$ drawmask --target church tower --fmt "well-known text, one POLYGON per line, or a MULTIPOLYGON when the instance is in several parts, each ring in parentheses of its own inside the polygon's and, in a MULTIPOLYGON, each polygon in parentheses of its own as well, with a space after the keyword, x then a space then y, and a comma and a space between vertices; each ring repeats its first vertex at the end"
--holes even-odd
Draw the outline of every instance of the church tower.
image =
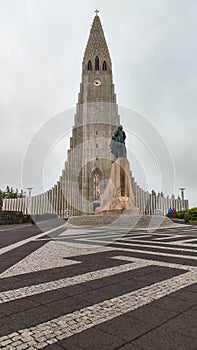
POLYGON ((82 213, 92 212, 99 203, 100 196, 106 186, 108 181, 113 158, 111 154, 109 145, 113 133, 120 122, 114 89, 111 58, 109 53, 98 11, 96 11, 83 59, 82 66, 82 75, 78 100, 76 108, 75 121, 70 142, 70 146, 64 173, 63 171, 64 182, 62 190, 67 202, 66 206, 69 208, 71 215, 78 215, 82 213))
MULTIPOLYGON (((33 215, 57 214, 60 217, 82 215, 95 211, 97 207, 101 206, 103 208, 100 197, 106 188, 110 176, 110 172, 114 158, 111 153, 109 145, 114 132, 120 124, 120 118, 118 114, 118 107, 114 90, 111 59, 104 34, 98 11, 94 11, 96 12, 90 32, 83 59, 82 66, 82 75, 76 110, 70 143, 70 147, 62 174, 56 184, 50 189, 38 195, 31 197, 31 208, 27 207, 27 203, 26 198, 10 199, 4 199, 3 206, 3 210, 14 211, 21 211, 26 215, 29 211, 33 215)), ((150 214, 154 214, 157 208, 161 208, 161 212, 164 216, 170 206, 175 207, 177 211, 182 209, 181 199, 170 199, 155 193, 149 193, 143 190, 132 176, 132 184, 135 200, 135 206, 139 208, 141 213, 150 214)), ((185 199, 185 208, 188 209, 188 201, 185 199)), ((105 198, 105 193, 101 198, 105 198)))

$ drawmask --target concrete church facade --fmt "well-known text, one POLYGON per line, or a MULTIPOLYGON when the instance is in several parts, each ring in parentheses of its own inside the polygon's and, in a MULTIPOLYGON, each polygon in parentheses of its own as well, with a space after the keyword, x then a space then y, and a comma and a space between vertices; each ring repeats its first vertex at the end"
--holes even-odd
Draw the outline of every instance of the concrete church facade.
MULTIPOLYGON (((104 190, 108 182, 113 157, 110 150, 109 144, 113 133, 120 124, 120 117, 118 113, 118 106, 116 102, 116 95, 114 89, 111 58, 109 52, 98 12, 96 12, 90 32, 83 59, 82 66, 82 76, 74 120, 74 125, 70 142, 70 148, 67 154, 67 161, 58 182, 49 190, 44 193, 29 198, 23 198, 12 200, 4 200, 3 209, 8 210, 23 211, 23 213, 40 214, 56 214, 62 218, 69 213, 71 215, 79 215, 93 212, 99 204, 100 195, 104 190)), ((169 205, 180 211, 183 207, 188 208, 188 201, 174 198, 166 198, 161 194, 149 193, 139 187, 132 176, 132 181, 136 207, 140 209, 141 213, 150 214, 154 214, 159 207, 161 214, 166 214, 169 205)))
POLYGON ((118 107, 116 103, 116 96, 114 90, 111 59, 99 17, 97 13, 92 25, 83 60, 82 67, 82 79, 76 109, 75 122, 70 143, 65 171, 62 175, 65 179, 65 191, 64 196, 67 202, 66 205, 72 215, 76 215, 93 211, 93 204, 97 203, 100 195, 106 186, 108 180, 111 167, 112 157, 109 146, 112 134, 120 124, 120 118, 118 114, 118 107), (65 192, 68 188, 70 193, 65 192))

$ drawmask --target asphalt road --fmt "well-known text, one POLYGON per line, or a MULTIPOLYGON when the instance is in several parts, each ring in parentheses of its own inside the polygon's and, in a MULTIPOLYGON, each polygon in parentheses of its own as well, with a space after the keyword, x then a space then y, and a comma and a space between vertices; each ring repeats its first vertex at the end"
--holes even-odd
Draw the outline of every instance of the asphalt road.
POLYGON ((175 226, 171 228, 152 231, 132 231, 107 227, 100 229, 71 229, 61 222, 58 228, 57 223, 45 222, 40 228, 35 225, 22 225, 0 226, 0 349, 17 349, 78 350, 82 349, 93 350, 127 349, 138 350, 197 350, 197 227, 190 225, 175 226))

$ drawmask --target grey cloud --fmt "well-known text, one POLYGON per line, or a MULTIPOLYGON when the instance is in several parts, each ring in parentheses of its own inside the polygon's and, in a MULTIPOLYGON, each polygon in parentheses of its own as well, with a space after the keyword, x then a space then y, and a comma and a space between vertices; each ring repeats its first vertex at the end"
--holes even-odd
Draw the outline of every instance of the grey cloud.
MULTIPOLYGON (((100 14, 113 62, 115 88, 119 104, 139 111, 157 127, 172 152, 176 170, 176 194, 180 186, 185 186, 192 206, 196 205, 197 198, 195 156, 197 145, 195 134, 196 127, 197 55, 196 41, 197 33, 196 15, 197 1, 171 0, 129 1, 107 1, 101 0, 99 4, 100 14)), ((88 0, 81 2, 74 0, 72 3, 68 1, 42 0, 21 1, 8 0, 0 2, 0 87, 1 93, 0 102, 1 136, 0 140, 1 178, 0 188, 9 185, 21 187, 21 166, 24 154, 31 139, 37 134, 44 123, 58 113, 76 105, 81 73, 81 64, 85 47, 97 2, 88 0)), ((50 163, 56 170, 58 180, 60 171, 54 161, 50 163)), ((47 184, 53 185, 55 169, 52 178, 48 175, 47 184)), ((41 185, 34 183, 34 193, 39 192, 41 185)), ((157 183, 157 179, 153 177, 150 186, 157 183)), ((136 174, 141 174, 136 162, 136 174)), ((62 152, 62 157, 66 156, 66 150, 62 152)), ((143 174, 141 181, 145 183, 143 174)), ((32 180, 29 176, 29 186, 32 180)), ((133 172, 135 176, 135 166, 133 172)))

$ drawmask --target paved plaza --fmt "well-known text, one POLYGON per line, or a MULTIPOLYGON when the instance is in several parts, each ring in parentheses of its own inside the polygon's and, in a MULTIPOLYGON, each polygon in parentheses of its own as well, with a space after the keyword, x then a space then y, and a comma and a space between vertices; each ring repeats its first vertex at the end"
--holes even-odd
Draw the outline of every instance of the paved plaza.
POLYGON ((8 350, 15 349, 79 350, 83 349, 92 350, 118 349, 125 350, 197 350, 197 226, 187 225, 176 225, 172 227, 155 230, 132 230, 110 227, 92 229, 71 228, 62 221, 58 226, 49 221, 45 223, 45 232, 35 225, 0 226, 0 349, 8 350))

